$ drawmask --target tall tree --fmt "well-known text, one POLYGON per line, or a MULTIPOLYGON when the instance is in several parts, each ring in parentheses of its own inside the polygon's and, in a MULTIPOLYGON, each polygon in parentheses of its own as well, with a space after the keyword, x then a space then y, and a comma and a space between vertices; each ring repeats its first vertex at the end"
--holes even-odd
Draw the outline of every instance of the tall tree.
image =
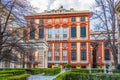
POLYGON ((95 29, 97 29, 97 31, 102 31, 100 32, 105 31, 106 33, 106 38, 108 42, 109 42, 113 57, 114 61, 115 68, 117 68, 118 64, 118 54, 116 44, 116 35, 115 37, 117 27, 116 24, 115 8, 115 5, 116 7, 118 1, 116 0, 95 0, 95 3, 94 8, 95 6, 95 11, 93 13, 93 18, 95 22, 96 20, 96 23, 94 23, 95 29))
POLYGON ((1 60, 4 61, 11 61, 9 60, 15 61, 17 59, 17 55, 19 54, 15 54, 15 51, 21 51, 26 50, 23 48, 25 47, 18 44, 25 36, 21 36, 21 34, 19 34, 19 33, 20 28, 22 28, 26 26, 26 23, 24 17, 26 14, 34 12, 34 8, 31 6, 29 1, 27 0, 0 0, 0 62, 1 60))

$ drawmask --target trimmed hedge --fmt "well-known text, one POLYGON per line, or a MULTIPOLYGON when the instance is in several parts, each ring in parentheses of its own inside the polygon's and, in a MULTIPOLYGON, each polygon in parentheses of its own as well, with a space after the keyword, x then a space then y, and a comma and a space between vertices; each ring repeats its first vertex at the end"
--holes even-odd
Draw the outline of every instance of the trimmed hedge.
POLYGON ((30 76, 30 74, 24 74, 20 75, 8 77, 8 80, 27 80, 28 76, 30 76))
POLYGON ((0 74, 7 74, 18 75, 23 74, 27 71, 23 70, 2 70, 4 71, 0 71, 0 74))
POLYGON ((56 78, 53 80, 75 80, 73 79, 80 80, 120 80, 120 74, 113 74, 109 75, 103 74, 94 74, 82 73, 68 72, 60 75, 56 78))
POLYGON ((37 74, 45 73, 45 75, 55 75, 59 73, 60 73, 61 69, 59 68, 39 68, 35 69, 26 69, 27 73, 34 75, 37 74))

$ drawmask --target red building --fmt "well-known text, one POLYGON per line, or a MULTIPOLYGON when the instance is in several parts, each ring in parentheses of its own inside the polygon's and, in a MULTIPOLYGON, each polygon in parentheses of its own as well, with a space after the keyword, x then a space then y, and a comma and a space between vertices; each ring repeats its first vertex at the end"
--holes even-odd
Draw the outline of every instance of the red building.
POLYGON ((76 67, 78 64, 82 67, 84 68, 89 66, 90 62, 90 20, 91 12, 86 10, 84 11, 76 11, 72 8, 69 10, 67 10, 62 7, 61 7, 57 10, 45 11, 41 13, 29 15, 25 16, 26 21, 27 19, 28 25, 27 32, 25 33, 29 33, 30 31, 30 35, 27 36, 27 39, 43 39, 48 42, 48 48, 49 46, 48 53, 48 67, 53 67, 58 66, 58 64, 62 65, 63 66, 68 63, 72 65, 72 67, 76 67))
MULTIPOLYGON (((109 34, 105 31, 102 32, 98 31, 91 31, 90 35, 91 35, 90 39, 91 47, 91 63, 93 68, 97 68, 99 64, 99 67, 103 68, 108 65, 111 65, 112 68, 114 68, 114 62, 112 53, 109 41, 108 40, 106 35, 109 34)), ((117 41, 117 31, 115 35, 116 39, 116 43, 117 41)), ((110 34, 112 35, 111 32, 110 34)), ((116 49, 117 51, 117 48, 116 49)))

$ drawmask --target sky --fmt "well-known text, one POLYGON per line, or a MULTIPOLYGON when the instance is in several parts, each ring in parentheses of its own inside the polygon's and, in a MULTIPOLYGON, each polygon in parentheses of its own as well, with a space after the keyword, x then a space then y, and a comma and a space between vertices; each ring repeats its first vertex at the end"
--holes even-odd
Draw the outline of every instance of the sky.
POLYGON ((30 0, 31 5, 34 7, 38 8, 38 12, 43 12, 41 11, 47 10, 58 9, 61 5, 66 9, 74 8, 76 10, 91 10, 90 6, 91 8, 91 6, 94 2, 94 0, 30 0))

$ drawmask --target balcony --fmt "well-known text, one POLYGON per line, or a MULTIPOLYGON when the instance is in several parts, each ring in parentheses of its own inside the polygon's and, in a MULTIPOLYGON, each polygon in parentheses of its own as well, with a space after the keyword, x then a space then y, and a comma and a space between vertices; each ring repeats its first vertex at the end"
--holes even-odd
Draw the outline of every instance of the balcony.
POLYGON ((58 64, 63 63, 68 63, 68 61, 48 61, 48 63, 60 63, 58 64))

